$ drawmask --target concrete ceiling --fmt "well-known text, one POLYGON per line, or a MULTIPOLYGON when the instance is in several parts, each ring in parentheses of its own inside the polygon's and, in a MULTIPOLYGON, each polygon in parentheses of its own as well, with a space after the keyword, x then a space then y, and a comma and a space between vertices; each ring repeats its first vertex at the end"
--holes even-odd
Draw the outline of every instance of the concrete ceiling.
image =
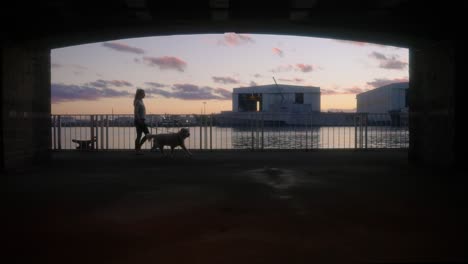
POLYGON ((354 0, 350 1, 324 0, 224 0, 183 1, 171 0, 166 1, 136 0, 44 0, 31 3, 16 1, 1 5, 2 32, 2 45, 15 44, 32 40, 54 48, 85 43, 117 39, 158 35, 235 32, 247 33, 283 34, 334 38, 363 41, 409 47, 457 38, 456 30, 462 30, 461 23, 466 12, 466 4, 462 1, 426 1, 422 2, 405 0, 354 0))

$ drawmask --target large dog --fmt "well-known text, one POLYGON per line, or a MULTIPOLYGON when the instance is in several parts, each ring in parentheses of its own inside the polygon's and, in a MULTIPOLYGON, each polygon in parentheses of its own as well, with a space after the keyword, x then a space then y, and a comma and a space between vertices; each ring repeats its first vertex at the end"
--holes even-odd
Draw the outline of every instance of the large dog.
POLYGON ((153 145, 151 150, 154 151, 158 148, 164 156, 164 146, 170 146, 171 150, 171 156, 174 157, 174 150, 178 145, 183 149, 186 156, 192 156, 192 153, 185 147, 184 140, 190 136, 190 131, 186 128, 182 128, 176 133, 159 134, 153 135, 148 135, 146 140, 150 141, 153 140, 153 145))

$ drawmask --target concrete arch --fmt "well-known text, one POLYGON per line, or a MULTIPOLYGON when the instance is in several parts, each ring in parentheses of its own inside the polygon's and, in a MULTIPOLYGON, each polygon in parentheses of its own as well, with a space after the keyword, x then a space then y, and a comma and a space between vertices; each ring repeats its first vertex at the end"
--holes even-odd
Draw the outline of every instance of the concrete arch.
POLYGON ((464 60, 461 41, 456 32, 462 32, 461 23, 466 8, 462 2, 457 2, 456 6, 438 3, 426 3, 419 5, 407 0, 353 1, 343 2, 318 0, 283 0, 271 5, 269 1, 228 0, 180 3, 167 1, 164 6, 157 1, 70 1, 65 3, 49 0, 36 3, 26 7, 11 3, 3 7, 2 25, 9 25, 1 37, 2 52, 0 56, 2 63, 1 77, 2 89, 0 96, 2 102, 0 142, 2 169, 20 167, 37 160, 47 160, 50 137, 49 121, 50 109, 50 49, 86 43, 126 38, 160 35, 237 32, 278 34, 321 37, 370 42, 410 48, 410 160, 430 164, 454 164, 459 160, 455 154, 465 141, 460 136, 460 127, 454 118, 461 113, 460 87, 464 60))

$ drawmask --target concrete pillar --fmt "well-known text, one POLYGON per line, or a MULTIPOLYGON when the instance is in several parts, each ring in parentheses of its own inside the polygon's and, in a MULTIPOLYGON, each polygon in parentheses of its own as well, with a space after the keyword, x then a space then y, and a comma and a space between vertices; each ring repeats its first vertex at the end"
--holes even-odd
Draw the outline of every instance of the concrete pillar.
POLYGON ((50 128, 51 98, 50 87, 50 50, 32 45, 17 45, 8 47, 2 47, 1 54, 1 98, 2 103, 1 110, 1 140, 2 170, 20 168, 31 165, 38 161, 47 161, 51 158, 49 148, 51 135, 50 128))
POLYGON ((410 65, 409 102, 410 120, 409 124, 410 136, 409 156, 410 162, 427 165, 450 165, 454 163, 455 159, 455 151, 454 147, 455 141, 455 90, 456 86, 455 75, 455 64, 454 47, 453 43, 448 41, 422 47, 410 48, 410 65))

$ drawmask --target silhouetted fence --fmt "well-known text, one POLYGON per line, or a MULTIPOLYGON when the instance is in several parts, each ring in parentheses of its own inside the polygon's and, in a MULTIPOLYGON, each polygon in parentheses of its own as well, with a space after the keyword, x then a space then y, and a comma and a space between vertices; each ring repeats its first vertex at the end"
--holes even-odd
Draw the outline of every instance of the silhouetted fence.
MULTIPOLYGON (((185 140, 187 147, 191 149, 206 150, 234 150, 238 149, 263 150, 287 149, 300 150, 329 149, 361 149, 408 148, 409 143, 408 122, 407 114, 392 115, 386 114, 344 113, 329 113, 302 115, 297 114, 287 117, 279 115, 260 113, 252 113, 241 115, 164 115, 148 115, 147 122, 152 134, 177 132, 181 127, 189 127, 191 136, 185 140)), ((80 146, 77 142, 82 142, 86 149, 99 150, 127 150, 134 149, 134 142, 136 134, 133 122, 133 115, 52 115, 51 120, 52 139, 51 150, 73 150, 80 146)), ((144 144, 143 149, 151 149, 151 141, 144 144)))

